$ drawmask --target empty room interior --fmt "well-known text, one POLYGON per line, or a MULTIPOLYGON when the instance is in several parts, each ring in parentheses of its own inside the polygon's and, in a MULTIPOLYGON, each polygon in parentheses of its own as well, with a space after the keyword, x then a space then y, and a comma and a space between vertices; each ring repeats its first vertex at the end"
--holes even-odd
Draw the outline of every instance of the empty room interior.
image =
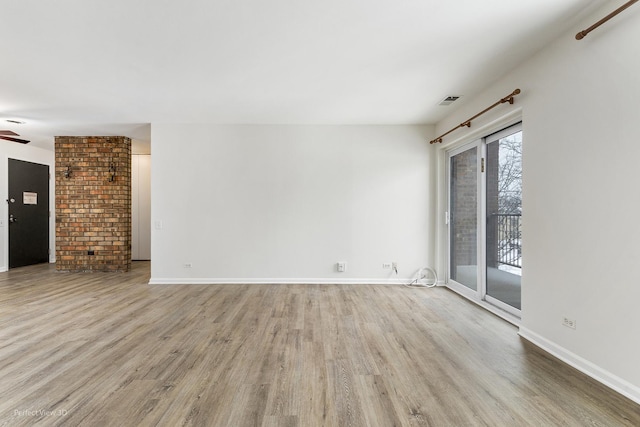
POLYGON ((358 1, 297 2, 293 1, 93 2, 67 0, 60 2, 3 2, 0 88, 0 230, 0 425, 405 426, 639 426, 640 414, 640 274, 631 267, 640 259, 639 139, 632 129, 640 120, 640 3, 622 0, 358 1))

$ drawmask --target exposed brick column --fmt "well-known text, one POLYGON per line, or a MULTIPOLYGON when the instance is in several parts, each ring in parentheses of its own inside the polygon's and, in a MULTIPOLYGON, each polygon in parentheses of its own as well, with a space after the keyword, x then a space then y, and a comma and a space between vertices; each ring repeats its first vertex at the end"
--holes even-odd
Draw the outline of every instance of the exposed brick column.
POLYGON ((104 137, 100 136, 78 137, 59 136, 55 138, 56 226, 56 269, 62 271, 129 271, 131 267, 131 140, 126 137, 104 137))

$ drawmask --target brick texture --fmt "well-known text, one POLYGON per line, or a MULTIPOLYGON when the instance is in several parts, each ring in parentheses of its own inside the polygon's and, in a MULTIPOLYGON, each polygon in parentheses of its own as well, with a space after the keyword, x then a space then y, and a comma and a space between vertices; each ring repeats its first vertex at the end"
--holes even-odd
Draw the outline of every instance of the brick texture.
POLYGON ((60 136, 55 138, 56 222, 56 269, 60 271, 129 271, 131 267, 131 140, 126 137, 107 137, 99 136, 77 137, 60 136), (72 171, 70 176, 65 176, 68 170, 72 171))
MULTIPOLYGON (((453 230, 455 234, 451 239, 450 257, 452 266, 468 266, 477 265, 477 229, 478 225, 477 210, 478 203, 477 174, 477 149, 463 152, 453 157, 451 165, 451 175, 454 181, 451 189, 452 193, 451 220, 454 226, 453 230)), ((453 280, 457 278, 452 276, 453 280)))

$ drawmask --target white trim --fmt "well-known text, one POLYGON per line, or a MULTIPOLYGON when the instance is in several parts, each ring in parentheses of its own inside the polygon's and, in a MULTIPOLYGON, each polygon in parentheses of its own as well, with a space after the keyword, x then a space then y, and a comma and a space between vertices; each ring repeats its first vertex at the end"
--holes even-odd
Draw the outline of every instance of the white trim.
POLYGON ((462 296, 466 298, 471 299, 474 301, 480 301, 478 294, 478 289, 473 289, 462 283, 456 281, 450 278, 449 278, 445 285, 450 289, 462 296))
POLYGON ((640 404, 640 388, 585 359, 559 345, 524 327, 520 327, 519 331, 519 335, 523 338, 545 351, 571 366, 592 378, 626 397, 639 404, 640 404))
POLYGON ((458 147, 493 134, 500 130, 511 126, 523 121, 523 110, 521 106, 512 110, 508 113, 473 130, 468 131, 459 137, 448 142, 439 144, 438 149, 449 151, 458 147))
POLYGON ((481 300, 486 300, 487 287, 486 242, 487 217, 486 213, 487 195, 486 187, 487 175, 486 171, 487 159, 487 145, 486 138, 482 137, 478 146, 477 183, 477 223, 476 227, 477 243, 477 279, 478 298, 481 300))
POLYGON ((507 312, 519 319, 521 318, 521 310, 515 307, 513 307, 506 303, 490 295, 485 293, 484 299, 487 303, 495 306, 499 309, 503 311, 507 312))
POLYGON ((471 297, 466 293, 477 293, 469 288, 454 281, 451 280, 444 286, 448 289, 456 293, 470 302, 475 304, 519 328, 521 319, 513 314, 485 301, 471 297))
POLYGON ((407 285, 412 282, 412 278, 375 279, 363 278, 341 279, 317 278, 151 278, 148 283, 151 285, 192 284, 294 284, 306 284, 310 285, 317 284, 337 284, 341 285, 356 284, 393 285, 407 285))
MULTIPOLYGON (((4 259, 0 260, 0 264, 4 265, 3 272, 8 271, 9 261, 9 224, 8 220, 9 216, 9 212, 8 203, 4 205, 7 206, 5 211, 4 220, 5 225, 3 228, 3 251, 4 259)), ((8 165, 10 156, 8 155, 3 155, 3 160, 6 173, 4 177, 4 181, 5 185, 0 190, 0 195, 1 193, 0 199, 8 200, 8 191, 9 169, 8 165)))

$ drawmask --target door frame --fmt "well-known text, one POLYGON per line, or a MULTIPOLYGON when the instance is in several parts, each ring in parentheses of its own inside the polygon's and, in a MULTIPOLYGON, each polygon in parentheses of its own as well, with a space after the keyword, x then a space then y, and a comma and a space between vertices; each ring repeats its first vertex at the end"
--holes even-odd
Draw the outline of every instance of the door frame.
POLYGON ((480 225, 481 221, 482 187, 482 179, 479 179, 481 175, 476 175, 477 180, 476 185, 477 203, 476 210, 477 221, 476 228, 476 256, 478 264, 476 267, 476 278, 477 276, 476 291, 454 280, 450 277, 451 273, 451 223, 450 217, 451 195, 451 159, 455 156, 475 148, 477 150, 476 167, 479 172, 481 165, 481 160, 483 156, 482 142, 481 138, 476 140, 466 143, 450 150, 446 150, 445 176, 447 196, 446 214, 447 230, 446 254, 447 258, 446 269, 446 286, 468 298, 480 300, 482 283, 480 258, 484 258, 484 252, 481 246, 483 229, 480 225))

